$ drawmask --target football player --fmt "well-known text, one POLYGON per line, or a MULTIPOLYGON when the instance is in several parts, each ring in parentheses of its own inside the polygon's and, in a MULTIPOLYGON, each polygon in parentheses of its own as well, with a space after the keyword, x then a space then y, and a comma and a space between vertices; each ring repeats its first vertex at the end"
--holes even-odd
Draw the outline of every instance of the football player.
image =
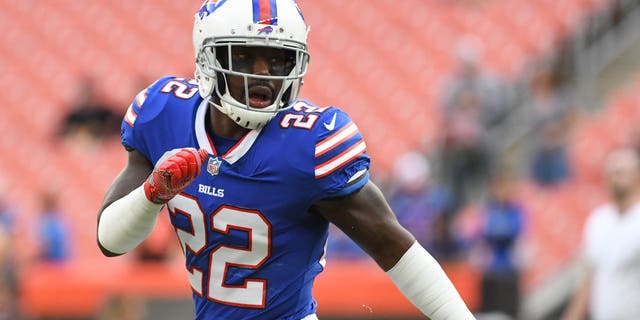
POLYGON ((437 262, 397 221, 378 188, 368 178, 369 161, 362 135, 347 114, 335 107, 319 107, 297 97, 308 66, 307 36, 308 30, 301 12, 293 0, 208 0, 196 14, 193 33, 196 63, 195 80, 172 77, 162 78, 138 94, 127 111, 122 126, 122 142, 128 153, 128 162, 106 194, 99 214, 97 235, 99 247, 106 256, 118 256, 135 248, 151 231, 162 207, 166 205, 186 257, 186 266, 193 294, 197 319, 316 319, 316 302, 312 296, 312 282, 323 269, 329 222, 334 223, 371 256, 390 277, 407 298, 432 319, 473 319, 472 315, 437 262))

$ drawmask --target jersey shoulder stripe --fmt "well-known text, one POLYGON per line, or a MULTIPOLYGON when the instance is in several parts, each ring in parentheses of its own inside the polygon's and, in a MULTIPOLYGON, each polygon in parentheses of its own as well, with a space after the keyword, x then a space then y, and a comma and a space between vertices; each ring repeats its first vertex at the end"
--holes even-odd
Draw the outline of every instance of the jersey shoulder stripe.
POLYGON ((145 88, 137 94, 134 100, 128 108, 125 114, 125 121, 128 125, 133 127, 139 113, 134 110, 141 109, 143 105, 147 98, 147 94, 148 88, 145 88))
POLYGON ((366 150, 366 144, 362 139, 358 143, 350 147, 338 155, 323 163, 315 167, 315 174, 316 178, 321 178, 326 176, 349 163, 363 154, 366 150))
POLYGON ((318 157, 328 152, 337 146, 343 143, 358 133, 358 129, 356 125, 351 121, 350 123, 335 133, 316 144, 315 152, 315 156, 318 157))
POLYGON ((350 163, 366 152, 366 145, 362 136, 356 124, 343 112, 337 108, 331 108, 331 112, 326 112, 323 116, 323 125, 319 126, 321 131, 318 137, 318 141, 315 146, 315 164, 314 173, 316 180, 327 176, 350 163))

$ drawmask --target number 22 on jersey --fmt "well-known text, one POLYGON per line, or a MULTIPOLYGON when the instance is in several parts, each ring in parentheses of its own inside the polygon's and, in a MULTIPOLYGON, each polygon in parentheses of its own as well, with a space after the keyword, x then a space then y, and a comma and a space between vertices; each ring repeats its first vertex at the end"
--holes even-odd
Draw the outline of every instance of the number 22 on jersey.
POLYGON ((217 244, 210 252, 208 258, 209 263, 208 270, 202 270, 195 267, 188 271, 191 285, 196 293, 213 301, 229 305, 256 308, 265 308, 266 298, 267 281, 263 279, 257 279, 245 278, 242 285, 232 285, 226 284, 226 275, 229 267, 234 267, 250 269, 257 269, 269 258, 271 250, 271 225, 259 211, 233 207, 224 205, 220 207, 211 214, 210 226, 206 225, 205 213, 202 209, 197 199, 184 194, 179 194, 169 202, 168 206, 172 215, 182 215, 188 218, 191 226, 191 230, 176 228, 176 232, 185 253, 189 250, 196 255, 201 254, 209 244, 207 237, 207 227, 216 232, 227 235, 231 229, 243 231, 248 234, 248 247, 241 247, 222 244, 217 244), (204 292, 204 282, 208 281, 207 292, 204 292))

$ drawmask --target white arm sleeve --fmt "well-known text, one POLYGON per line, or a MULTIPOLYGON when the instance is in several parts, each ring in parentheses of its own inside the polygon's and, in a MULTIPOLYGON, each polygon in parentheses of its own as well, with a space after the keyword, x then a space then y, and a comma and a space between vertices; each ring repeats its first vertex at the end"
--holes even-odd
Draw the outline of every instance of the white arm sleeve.
POLYGON ((157 219, 158 214, 162 207, 162 204, 156 204, 148 200, 142 186, 135 189, 127 195, 107 206, 103 211, 98 224, 98 241, 104 248, 111 252, 119 254, 125 253, 131 250, 141 243, 152 231, 157 219))
POLYGON ((433 320, 464 320, 475 319, 463 301, 453 285, 436 260, 416 241, 401 258, 387 273, 400 290, 416 307, 433 320))

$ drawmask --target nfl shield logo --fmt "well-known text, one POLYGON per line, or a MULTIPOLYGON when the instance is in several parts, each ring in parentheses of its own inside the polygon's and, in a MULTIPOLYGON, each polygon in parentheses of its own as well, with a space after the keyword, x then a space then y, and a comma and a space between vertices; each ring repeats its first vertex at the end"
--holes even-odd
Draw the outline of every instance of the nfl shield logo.
POLYGON ((216 157, 213 157, 209 158, 207 166, 207 172, 211 174, 213 176, 217 175, 219 173, 219 169, 221 164, 221 161, 216 157))

